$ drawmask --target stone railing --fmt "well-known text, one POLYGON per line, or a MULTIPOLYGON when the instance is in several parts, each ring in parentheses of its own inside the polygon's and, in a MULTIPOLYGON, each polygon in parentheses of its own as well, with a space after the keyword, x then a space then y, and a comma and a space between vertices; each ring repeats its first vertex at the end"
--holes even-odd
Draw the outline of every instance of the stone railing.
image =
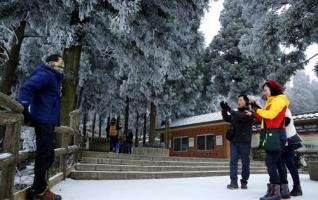
MULTIPOLYGON (((11 199, 9 200, 18 199, 26 199, 26 188, 20 191, 14 192, 14 181, 16 173, 16 168, 18 163, 28 160, 34 160, 35 156, 35 152, 19 151, 19 146, 21 127, 24 118, 22 114, 24 107, 3 93, 0 93, 0 106, 3 110, 0 110, 0 126, 4 127, 2 130, 3 141, 2 142, 2 152, 0 152, 0 199, 11 199)), ((51 175, 49 182, 49 186, 55 185, 69 175, 73 167, 67 165, 67 156, 72 155, 73 163, 77 161, 80 148, 79 143, 80 145, 79 120, 80 114, 78 110, 76 110, 70 113, 70 127, 56 127, 54 133, 55 131, 56 146, 59 147, 55 149, 55 159, 58 164, 54 174, 51 175)))

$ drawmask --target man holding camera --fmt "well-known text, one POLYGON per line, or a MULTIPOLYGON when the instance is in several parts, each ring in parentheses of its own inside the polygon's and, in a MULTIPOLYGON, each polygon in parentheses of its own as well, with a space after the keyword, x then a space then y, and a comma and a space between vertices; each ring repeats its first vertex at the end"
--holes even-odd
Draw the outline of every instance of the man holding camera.
POLYGON ((222 101, 220 104, 222 111, 222 116, 225 121, 230 123, 229 131, 227 135, 227 139, 230 140, 230 175, 231 181, 229 185, 227 185, 227 189, 238 189, 238 179, 237 175, 238 165, 238 160, 240 156, 242 163, 242 179, 240 180, 241 184, 241 189, 247 189, 247 183, 250 173, 250 167, 249 169, 250 161, 249 155, 250 153, 251 143, 252 129, 252 125, 254 118, 248 107, 249 103, 249 100, 247 96, 242 94, 238 96, 238 109, 239 110, 235 111, 230 108, 226 102, 222 101))

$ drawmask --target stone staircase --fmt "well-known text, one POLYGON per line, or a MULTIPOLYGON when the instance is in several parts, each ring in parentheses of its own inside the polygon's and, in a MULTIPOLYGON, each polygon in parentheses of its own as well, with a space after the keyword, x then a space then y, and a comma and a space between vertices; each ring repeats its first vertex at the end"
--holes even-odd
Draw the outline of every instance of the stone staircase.
MULTIPOLYGON (((174 178, 197 177, 229 175, 229 161, 225 159, 209 158, 199 158, 177 157, 156 157, 137 155, 131 154, 133 155, 100 152, 84 151, 83 150, 81 162, 76 164, 75 167, 71 174, 71 178, 82 180, 114 180, 137 179, 153 179, 174 178)), ((251 174, 262 174, 266 173, 266 169, 264 162, 252 161, 250 166, 251 174)), ((241 165, 239 160, 239 170, 241 165)))

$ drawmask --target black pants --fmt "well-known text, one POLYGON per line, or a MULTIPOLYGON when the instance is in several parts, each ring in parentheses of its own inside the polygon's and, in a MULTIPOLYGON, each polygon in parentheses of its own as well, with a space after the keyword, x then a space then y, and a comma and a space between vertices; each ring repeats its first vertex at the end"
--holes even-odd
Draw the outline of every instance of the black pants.
MULTIPOLYGON (((270 183, 273 184, 288 184, 287 177, 287 173, 282 157, 283 149, 279 150, 281 151, 266 151, 266 156, 265 161, 267 168, 268 173, 270 178, 270 183)), ((281 146, 284 147, 286 142, 287 141, 281 141, 281 146)))
POLYGON ((48 170, 53 163, 54 161, 54 154, 53 135, 54 127, 53 125, 45 124, 36 124, 35 126, 36 140, 36 154, 34 170, 34 180, 32 188, 33 189, 35 194, 40 193, 41 193, 46 189, 47 185, 47 174, 48 170))
POLYGON ((300 186, 300 182, 298 169, 297 168, 295 164, 294 157, 295 159, 295 153, 296 145, 285 146, 284 148, 282 156, 284 164, 286 165, 292 177, 294 184, 294 186, 300 186))

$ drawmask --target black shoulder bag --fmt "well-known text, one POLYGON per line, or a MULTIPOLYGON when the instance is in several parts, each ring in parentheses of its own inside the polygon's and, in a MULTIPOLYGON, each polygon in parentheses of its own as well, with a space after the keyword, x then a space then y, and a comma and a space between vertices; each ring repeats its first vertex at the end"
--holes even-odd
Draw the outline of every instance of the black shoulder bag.
POLYGON ((283 125, 284 121, 284 119, 282 122, 280 128, 268 128, 267 129, 266 124, 264 119, 264 129, 261 129, 260 134, 260 140, 259 147, 267 151, 277 151, 281 150, 282 146, 281 145, 281 132, 284 131, 283 125))

